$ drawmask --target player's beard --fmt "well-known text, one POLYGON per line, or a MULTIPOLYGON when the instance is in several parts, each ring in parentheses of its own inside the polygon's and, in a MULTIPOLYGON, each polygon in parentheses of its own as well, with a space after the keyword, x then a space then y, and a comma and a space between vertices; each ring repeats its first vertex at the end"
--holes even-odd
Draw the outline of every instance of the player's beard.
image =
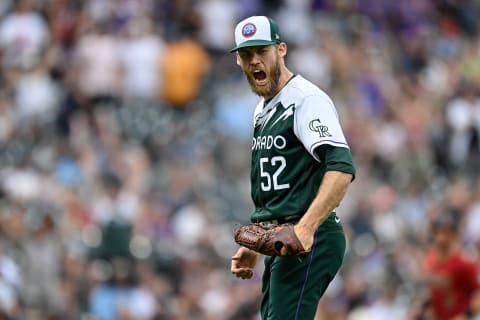
POLYGON ((280 64, 277 58, 271 70, 265 70, 267 77, 268 81, 265 86, 258 86, 255 81, 253 74, 244 70, 243 71, 250 86, 252 91, 256 94, 262 97, 267 98, 272 98, 278 91, 279 81, 281 74, 280 64))

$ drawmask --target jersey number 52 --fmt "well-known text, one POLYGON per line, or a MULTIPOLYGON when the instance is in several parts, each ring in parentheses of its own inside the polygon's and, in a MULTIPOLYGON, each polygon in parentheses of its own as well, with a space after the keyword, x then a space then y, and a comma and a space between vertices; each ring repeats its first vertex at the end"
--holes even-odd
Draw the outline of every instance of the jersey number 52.
POLYGON ((272 181, 273 183, 273 190, 287 189, 290 187, 289 183, 279 184, 278 179, 281 174, 286 167, 286 159, 282 156, 276 156, 271 158, 264 157, 260 158, 260 175, 262 179, 261 183, 261 187, 262 191, 272 191, 272 181), (265 164, 269 165, 275 170, 272 174, 265 169, 265 164))

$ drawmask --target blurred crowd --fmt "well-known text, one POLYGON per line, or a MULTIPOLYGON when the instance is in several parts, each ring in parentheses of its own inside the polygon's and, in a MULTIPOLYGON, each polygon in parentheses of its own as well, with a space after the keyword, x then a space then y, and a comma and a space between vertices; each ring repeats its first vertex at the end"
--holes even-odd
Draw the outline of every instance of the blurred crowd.
POLYGON ((266 14, 275 18, 288 45, 287 66, 327 91, 336 105, 357 166, 357 177, 338 211, 348 235, 348 250, 343 268, 329 288, 318 310, 317 319, 412 319, 414 306, 428 292, 422 261, 430 243, 429 224, 445 207, 454 212, 459 222, 461 247, 471 258, 480 260, 480 52, 479 23, 480 5, 479 1, 415 0, 238 0, 1 0, 0 5, 0 319, 113 319, 258 320, 261 266, 252 281, 237 280, 229 272, 231 255, 237 250, 231 234, 236 223, 247 223, 251 209, 249 177, 252 112, 258 99, 251 91, 228 49, 232 47, 234 25, 247 15, 266 14))

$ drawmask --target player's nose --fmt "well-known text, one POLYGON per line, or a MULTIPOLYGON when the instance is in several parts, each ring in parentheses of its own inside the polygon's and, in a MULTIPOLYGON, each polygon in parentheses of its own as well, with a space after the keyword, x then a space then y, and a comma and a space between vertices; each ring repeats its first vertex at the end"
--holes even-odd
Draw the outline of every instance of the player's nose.
POLYGON ((252 55, 250 62, 252 65, 256 65, 260 63, 261 59, 260 61, 260 55, 258 53, 254 52, 252 55))

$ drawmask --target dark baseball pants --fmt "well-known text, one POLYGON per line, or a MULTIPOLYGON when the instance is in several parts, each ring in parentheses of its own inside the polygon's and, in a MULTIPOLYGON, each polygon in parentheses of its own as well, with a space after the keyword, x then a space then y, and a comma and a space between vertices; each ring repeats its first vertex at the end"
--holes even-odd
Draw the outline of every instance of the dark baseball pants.
POLYGON ((316 232, 311 252, 305 257, 265 257, 265 269, 262 281, 262 293, 261 314, 263 320, 313 320, 321 297, 338 271, 343 261, 346 244, 345 235, 336 215, 332 213, 316 232))

